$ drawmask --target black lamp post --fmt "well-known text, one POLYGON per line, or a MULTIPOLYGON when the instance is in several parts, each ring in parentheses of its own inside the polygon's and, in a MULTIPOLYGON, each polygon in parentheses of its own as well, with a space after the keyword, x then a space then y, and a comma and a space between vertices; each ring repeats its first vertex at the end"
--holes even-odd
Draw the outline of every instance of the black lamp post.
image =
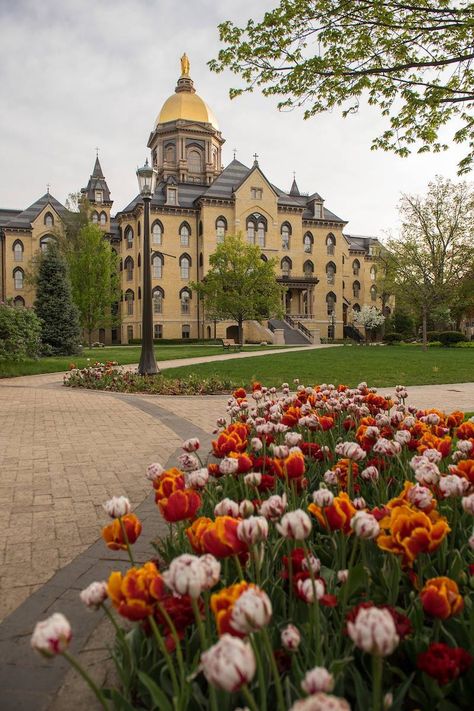
POLYGON ((138 372, 142 375, 156 375, 159 371, 154 354, 153 339, 153 321, 151 275, 150 232, 149 222, 151 198, 154 192, 156 180, 156 170, 150 166, 147 159, 145 165, 137 170, 137 175, 140 193, 142 197, 144 205, 143 248, 143 277, 142 300, 142 346, 138 372))

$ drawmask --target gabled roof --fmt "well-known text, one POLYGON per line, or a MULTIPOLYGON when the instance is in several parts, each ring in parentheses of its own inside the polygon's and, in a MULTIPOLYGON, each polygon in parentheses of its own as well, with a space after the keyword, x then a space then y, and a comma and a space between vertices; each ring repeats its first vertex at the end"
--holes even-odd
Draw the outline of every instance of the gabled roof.
POLYGON ((222 172, 203 194, 203 197, 218 198, 230 199, 234 191, 245 179, 250 173, 252 169, 250 169, 235 158, 232 161, 222 172))
POLYGON ((32 223, 45 207, 49 205, 58 213, 60 217, 64 217, 67 213, 66 208, 55 198, 50 193, 46 193, 40 198, 26 209, 13 217, 5 226, 12 228, 31 228, 32 223))

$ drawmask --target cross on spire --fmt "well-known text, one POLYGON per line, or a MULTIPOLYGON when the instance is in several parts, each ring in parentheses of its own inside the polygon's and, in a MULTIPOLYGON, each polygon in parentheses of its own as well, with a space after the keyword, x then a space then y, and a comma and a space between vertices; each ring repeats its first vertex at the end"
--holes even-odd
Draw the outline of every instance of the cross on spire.
POLYGON ((253 154, 254 160, 254 164, 258 164, 258 157, 259 157, 257 153, 255 153, 253 154))
POLYGON ((46 187, 47 187, 47 193, 49 196, 50 192, 50 188, 52 186, 48 183, 46 187))
POLYGON ((97 147, 95 148, 96 152, 96 157, 98 157, 99 153, 99 147, 97 147))
POLYGON ((235 147, 233 150, 233 157, 235 161, 236 157, 237 150, 235 147))

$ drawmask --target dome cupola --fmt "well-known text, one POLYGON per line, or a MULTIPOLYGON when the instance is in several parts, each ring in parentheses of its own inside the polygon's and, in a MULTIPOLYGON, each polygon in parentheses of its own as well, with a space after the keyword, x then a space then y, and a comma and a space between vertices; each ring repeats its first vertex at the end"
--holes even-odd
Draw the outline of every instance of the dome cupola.
POLYGON ((215 115, 207 104, 196 92, 193 81, 190 76, 190 61, 184 53, 181 59, 181 74, 177 82, 175 93, 165 101, 159 113, 147 145, 151 150, 153 166, 157 169, 159 179, 167 180, 168 176, 173 176, 180 182, 188 182, 209 184, 222 172, 221 159, 221 150, 224 142, 215 115))

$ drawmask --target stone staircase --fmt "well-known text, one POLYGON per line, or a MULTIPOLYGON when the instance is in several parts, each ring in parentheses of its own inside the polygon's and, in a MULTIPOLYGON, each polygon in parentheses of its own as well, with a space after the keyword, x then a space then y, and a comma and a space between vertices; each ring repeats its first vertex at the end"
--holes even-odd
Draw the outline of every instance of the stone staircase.
POLYGON ((274 331, 276 329, 283 329, 285 344, 298 345, 307 345, 312 342, 308 337, 299 330, 290 326, 285 320, 273 318, 268 321, 270 330, 274 331))

